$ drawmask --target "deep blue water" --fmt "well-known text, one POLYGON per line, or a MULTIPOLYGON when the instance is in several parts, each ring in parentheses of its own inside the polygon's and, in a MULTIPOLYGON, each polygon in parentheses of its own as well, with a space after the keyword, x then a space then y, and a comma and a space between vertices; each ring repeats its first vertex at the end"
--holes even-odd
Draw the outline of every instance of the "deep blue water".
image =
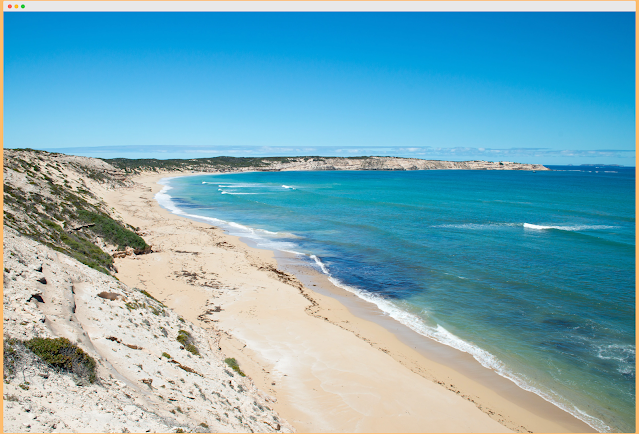
POLYGON ((552 401, 602 431, 635 431, 635 168, 553 166, 551 172, 468 171, 356 172, 272 172, 178 177, 167 182, 170 188, 158 196, 161 204, 177 212, 206 218, 234 234, 253 238, 262 247, 293 251, 331 275, 334 281, 377 305, 392 316, 422 334, 472 354, 479 362, 552 401))

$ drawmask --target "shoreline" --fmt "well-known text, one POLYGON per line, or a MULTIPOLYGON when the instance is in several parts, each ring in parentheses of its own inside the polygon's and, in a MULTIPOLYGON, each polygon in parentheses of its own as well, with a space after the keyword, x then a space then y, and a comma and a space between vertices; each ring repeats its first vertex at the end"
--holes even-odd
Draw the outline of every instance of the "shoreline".
MULTIPOLYGON (((134 223, 164 241, 159 253, 117 260, 118 278, 133 286, 144 285, 149 292, 189 318, 201 324, 208 320, 226 332, 226 336, 217 343, 229 357, 236 357, 246 372, 262 390, 276 395, 279 401, 274 406, 280 414, 300 431, 360 431, 501 431, 505 428, 518 431, 551 432, 595 432, 590 426, 532 392, 525 391, 511 381, 482 366, 470 355, 421 336, 381 312, 376 306, 332 284, 327 277, 308 266, 293 263, 286 255, 247 246, 241 238, 222 233, 221 229, 175 214, 161 207, 153 197, 163 187, 156 182, 170 175, 138 175, 134 180, 141 185, 126 191, 105 192, 106 203, 128 217, 125 221, 134 223), (419 383, 422 389, 412 391, 409 397, 438 396, 438 400, 455 402, 426 416, 400 416, 391 411, 382 425, 379 416, 368 416, 378 422, 364 425, 352 422, 354 414, 362 412, 343 392, 326 391, 326 383, 334 386, 338 376, 345 385, 359 373, 329 372, 321 379, 313 372, 297 372, 296 379, 306 379, 304 387, 291 385, 288 376, 271 355, 275 352, 284 353, 280 346, 288 340, 286 336, 267 337, 251 330, 249 324, 252 318, 258 318, 257 324, 285 321, 285 316, 280 321, 251 298, 261 294, 236 294, 243 291, 224 291, 211 297, 207 290, 188 289, 188 296, 167 288, 159 291, 148 284, 158 287, 166 286, 167 281, 159 276, 146 275, 157 261, 151 257, 170 251, 186 252, 192 244, 175 242, 166 244, 166 234, 178 235, 182 231, 214 232, 218 245, 226 246, 225 255, 235 274, 248 274, 238 263, 242 254, 263 278, 284 282, 290 292, 299 294, 295 314, 301 323, 315 328, 318 318, 326 336, 335 334, 344 341, 355 337, 359 342, 358 357, 382 357, 378 364, 394 371, 401 370, 403 380, 419 383), (329 426, 320 422, 303 420, 312 416, 294 404, 294 400, 308 396, 311 411, 334 413, 337 407, 342 414, 333 414, 333 425, 329 426), (475 424, 464 427, 455 424, 461 410, 475 424), (429 422, 434 418, 438 420, 438 428, 424 428, 425 419, 429 422), (214 314, 196 315, 212 305, 214 314), (295 277, 278 273, 277 269, 291 272, 295 277)), ((393 388, 385 384, 381 397, 407 394, 401 382, 393 388)), ((294 355, 294 349, 289 349, 289 364, 300 371, 300 354, 294 355)), ((304 344, 315 351, 320 347, 320 337, 304 344)), ((371 378, 359 379, 358 386, 374 383, 371 378)), ((190 253, 206 253, 203 245, 190 253)), ((175 254, 167 262, 180 265, 175 254)), ((326 355, 312 360, 326 363, 326 355)), ((269 324, 281 333, 281 325, 269 324)))
MULTIPOLYGON (((414 372, 435 382, 474 403, 473 396, 487 392, 480 387, 488 388, 502 399, 524 408, 540 418, 550 420, 576 432, 598 432, 583 421, 537 394, 521 387, 512 380, 481 364, 472 355, 425 336, 398 321, 372 303, 331 282, 327 276, 306 265, 286 265, 286 261, 279 258, 278 262, 283 270, 293 272, 311 290, 335 299, 354 316, 379 325, 413 353, 388 352, 391 356, 414 372), (459 390, 454 384, 449 384, 437 379, 444 378, 454 378, 458 375, 463 376, 473 382, 464 384, 464 391, 459 390), (429 365, 430 372, 423 369, 421 359, 426 359, 436 365, 429 365)), ((374 347, 386 353, 388 337, 377 334, 361 336, 374 347)), ((326 314, 330 322, 358 334, 356 328, 348 326, 346 321, 331 317, 330 313, 318 308, 314 315, 319 316, 326 314)), ((487 402, 487 395, 482 395, 477 407, 489 414, 491 410, 483 409, 491 406, 487 402)), ((284 257, 294 255, 284 253, 284 257)))

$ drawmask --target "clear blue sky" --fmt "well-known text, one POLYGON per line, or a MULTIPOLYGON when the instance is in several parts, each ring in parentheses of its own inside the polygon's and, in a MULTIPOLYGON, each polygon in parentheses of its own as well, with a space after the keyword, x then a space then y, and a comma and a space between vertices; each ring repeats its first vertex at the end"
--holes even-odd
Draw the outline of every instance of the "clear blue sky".
POLYGON ((193 157, 219 155, 396 155, 455 160, 473 159, 502 160, 556 164, 609 163, 635 165, 635 36, 634 13, 121 13, 54 13, 4 13, 4 146, 54 150, 66 149, 72 153, 108 157, 193 157))

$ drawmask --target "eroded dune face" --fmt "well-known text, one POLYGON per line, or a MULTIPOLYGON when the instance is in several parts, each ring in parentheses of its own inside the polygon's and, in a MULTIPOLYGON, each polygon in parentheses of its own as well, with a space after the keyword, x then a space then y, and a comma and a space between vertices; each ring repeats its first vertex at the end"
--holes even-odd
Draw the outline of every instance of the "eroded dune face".
POLYGON ((181 317, 145 292, 127 286, 116 279, 112 256, 122 246, 131 251, 146 252, 144 247, 133 246, 145 242, 92 192, 128 185, 122 172, 101 160, 30 151, 5 151, 5 215, 3 239, 4 257, 4 341, 5 345, 4 432, 291 432, 292 428, 267 406, 271 397, 259 392, 250 379, 236 372, 225 362, 217 344, 218 332, 212 329, 204 330, 181 317), (82 224, 80 211, 99 217, 96 223, 82 224), (108 241, 109 230, 120 235, 120 240, 108 241))
POLYGON ((241 376, 224 363, 215 343, 217 337, 186 321, 154 299, 135 289, 130 288, 107 275, 92 269, 67 256, 22 236, 10 228, 4 228, 4 325, 5 341, 13 339, 9 352, 15 355, 4 384, 4 430, 10 432, 48 432, 60 430, 107 432, 173 432, 178 428, 185 431, 260 432, 290 432, 291 428, 267 407, 268 396, 260 394, 249 379, 241 376), (65 337, 96 361, 96 378, 93 382, 79 374, 49 366, 14 340, 28 342, 35 337, 48 338, 65 337), (193 349, 189 353, 178 337, 187 335, 193 349))

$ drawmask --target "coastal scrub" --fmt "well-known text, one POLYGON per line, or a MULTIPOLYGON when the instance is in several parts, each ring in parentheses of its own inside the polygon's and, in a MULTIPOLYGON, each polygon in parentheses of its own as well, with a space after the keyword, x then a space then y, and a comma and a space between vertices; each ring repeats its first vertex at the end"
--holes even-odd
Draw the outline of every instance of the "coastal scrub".
POLYGON ((23 343, 25 346, 46 363, 55 368, 74 373, 83 380, 88 380, 89 383, 93 383, 97 380, 96 371, 96 364, 95 360, 76 345, 72 343, 66 338, 39 338, 37 337, 23 343))
POLYGON ((237 361, 235 358, 225 358, 225 363, 241 376, 244 377, 246 376, 244 372, 242 371, 241 370, 237 361))
MULTIPOLYGON (((4 208, 4 224, 18 231, 24 235, 72 257, 90 267, 107 274, 114 270, 112 256, 103 249, 108 244, 123 250, 128 247, 134 249, 136 254, 149 252, 152 248, 127 225, 114 219, 100 202, 96 195, 87 189, 84 181, 69 182, 65 172, 55 160, 57 154, 27 150, 11 150, 4 154, 4 172, 5 176, 3 186, 4 208)), ((65 167, 86 176, 97 182, 119 185, 123 182, 114 170, 101 170, 89 165, 71 164, 65 167)))
POLYGON ((195 355, 199 355, 199 351, 193 343, 193 339, 190 333, 185 330, 179 330, 177 340, 179 342, 184 346, 184 349, 195 355))

